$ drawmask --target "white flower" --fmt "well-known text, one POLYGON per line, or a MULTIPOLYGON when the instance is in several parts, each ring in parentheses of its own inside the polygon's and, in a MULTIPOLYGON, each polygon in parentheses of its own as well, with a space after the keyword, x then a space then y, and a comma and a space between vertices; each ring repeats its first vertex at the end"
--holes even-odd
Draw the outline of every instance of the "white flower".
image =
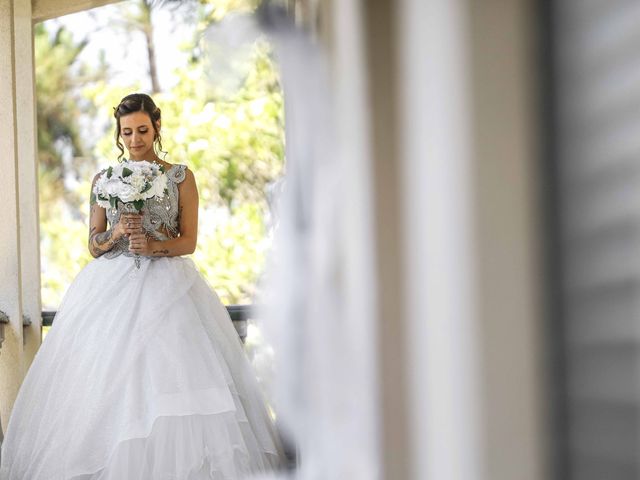
POLYGON ((112 174, 111 178, 115 178, 114 177, 118 178, 122 176, 123 164, 125 163, 123 162, 113 167, 112 168, 112 174))
POLYGON ((106 195, 118 197, 120 193, 123 185, 123 183, 120 178, 116 177, 112 175, 112 177, 105 180, 103 186, 103 190, 106 195))
POLYGON ((104 173, 99 176, 94 185, 94 187, 93 191, 96 195, 99 193, 103 193, 104 191, 104 184, 106 180, 106 173, 105 175, 104 173))
POLYGON ((120 183, 120 186, 118 194, 113 196, 116 196, 122 201, 126 203, 135 201, 139 199, 140 195, 139 191, 132 186, 124 183, 120 183))
POLYGON ((160 198, 164 195, 164 191, 167 186, 167 178, 166 174, 162 174, 153 180, 152 188, 146 193, 150 193, 150 197, 155 196, 160 198))
POLYGON ((142 200, 146 200, 154 196, 163 196, 167 185, 167 177, 161 171, 159 165, 144 161, 124 161, 110 169, 111 175, 107 179, 107 171, 103 172, 96 181, 93 191, 97 203, 104 208, 108 208, 113 198, 125 203, 142 200), (129 175, 123 177, 123 172, 125 168, 129 170, 129 175))
POLYGON ((130 177, 131 179, 129 183, 136 191, 141 191, 146 185, 146 181, 144 176, 135 174, 130 177))
POLYGON ((104 200, 100 199, 96 194, 96 202, 100 207, 105 208, 105 209, 110 207, 110 204, 108 200, 104 200))

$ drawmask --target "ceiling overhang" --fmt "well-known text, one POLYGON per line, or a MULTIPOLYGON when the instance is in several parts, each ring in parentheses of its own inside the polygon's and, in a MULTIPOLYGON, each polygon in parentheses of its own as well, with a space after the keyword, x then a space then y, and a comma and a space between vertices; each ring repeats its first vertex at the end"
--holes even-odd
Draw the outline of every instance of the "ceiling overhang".
POLYGON ((34 23, 94 8, 109 4, 117 3, 121 0, 32 0, 32 18, 34 23))

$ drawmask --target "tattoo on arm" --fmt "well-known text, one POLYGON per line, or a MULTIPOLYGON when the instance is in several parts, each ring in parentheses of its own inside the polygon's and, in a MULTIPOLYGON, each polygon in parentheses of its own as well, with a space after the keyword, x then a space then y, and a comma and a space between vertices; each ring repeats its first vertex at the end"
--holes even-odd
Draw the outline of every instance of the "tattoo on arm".
POLYGON ((168 249, 164 249, 162 250, 155 250, 151 253, 156 254, 165 254, 165 255, 169 253, 169 251, 168 249))
POLYGON ((95 231, 95 227, 92 228, 89 240, 89 248, 91 253, 95 256, 99 256, 108 251, 113 247, 114 243, 109 242, 112 238, 112 229, 103 232, 97 233, 92 233, 95 231))
POLYGON ((96 176, 92 184, 90 195, 90 224, 91 226, 89 234, 88 243, 89 250, 94 257, 97 257, 110 250, 116 242, 112 242, 112 228, 103 232, 96 232, 98 227, 96 225, 92 225, 95 217, 94 216, 103 214, 100 210, 103 209, 97 203, 97 199, 93 189, 98 176, 96 176))
POLYGON ((107 230, 107 231, 99 233, 100 234, 95 235, 95 243, 99 246, 103 245, 104 244, 110 240, 112 236, 112 232, 111 230, 107 230))

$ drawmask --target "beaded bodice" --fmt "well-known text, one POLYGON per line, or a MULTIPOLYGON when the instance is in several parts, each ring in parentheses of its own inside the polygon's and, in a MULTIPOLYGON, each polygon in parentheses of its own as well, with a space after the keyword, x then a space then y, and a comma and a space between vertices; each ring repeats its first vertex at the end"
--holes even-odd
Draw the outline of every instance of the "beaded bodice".
MULTIPOLYGON (((146 234, 153 239, 161 241, 179 236, 179 193, 178 186, 186 177, 186 165, 176 164, 166 171, 167 180, 167 194, 160 198, 154 197, 146 201, 140 213, 143 215, 142 222, 143 228, 146 234)), ((122 254, 126 256, 134 256, 129 250, 129 240, 122 236, 109 251, 103 255, 107 258, 113 258, 122 254)), ((106 208, 106 214, 110 227, 116 226, 122 213, 128 211, 127 206, 119 203, 117 208, 106 208)))

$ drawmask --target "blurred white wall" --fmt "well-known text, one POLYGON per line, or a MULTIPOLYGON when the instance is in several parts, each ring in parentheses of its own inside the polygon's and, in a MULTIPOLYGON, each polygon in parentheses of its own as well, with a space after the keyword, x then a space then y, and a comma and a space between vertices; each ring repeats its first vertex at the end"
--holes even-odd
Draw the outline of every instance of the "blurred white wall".
MULTIPOLYGON (((351 186, 364 204, 348 209, 345 216, 359 222, 348 248, 356 252, 360 241, 371 247, 371 263, 350 263, 352 281, 367 271, 376 290, 371 309, 363 309, 373 324, 377 362, 362 368, 365 375, 373 374, 380 393, 372 400, 378 413, 380 437, 367 445, 379 445, 380 479, 488 480, 545 478, 543 381, 541 377, 540 236, 537 165, 535 3, 531 0, 473 2, 468 0, 329 0, 309 3, 308 15, 325 15, 308 21, 328 48, 343 126, 348 136, 345 171, 362 182, 351 186), (357 215, 373 209, 370 228, 357 215), (356 236, 371 231, 371 239, 356 236)), ((35 0, 32 11, 19 0, 0 0, 0 97, 4 102, 0 111, 1 138, 0 215, 0 307, 12 320, 0 356, 0 407, 4 424, 34 347, 23 347, 22 314, 34 312, 39 275, 33 260, 38 258, 35 164, 35 131, 30 17, 39 20, 109 2, 35 0)))
POLYGON ((549 475, 545 437, 547 413, 543 353, 543 227, 540 196, 539 61, 537 3, 526 0, 481 2, 424 0, 329 2, 333 28, 320 37, 329 48, 337 88, 357 84, 367 95, 363 104, 358 95, 340 97, 340 125, 357 125, 353 143, 366 141, 359 152, 369 156, 359 166, 372 180, 373 238, 377 295, 374 307, 378 334, 376 376, 380 385, 381 477, 392 479, 542 479, 549 475), (349 56, 348 52, 362 52, 366 63, 338 61, 349 56), (351 24, 339 17, 344 9, 361 13, 351 24))

